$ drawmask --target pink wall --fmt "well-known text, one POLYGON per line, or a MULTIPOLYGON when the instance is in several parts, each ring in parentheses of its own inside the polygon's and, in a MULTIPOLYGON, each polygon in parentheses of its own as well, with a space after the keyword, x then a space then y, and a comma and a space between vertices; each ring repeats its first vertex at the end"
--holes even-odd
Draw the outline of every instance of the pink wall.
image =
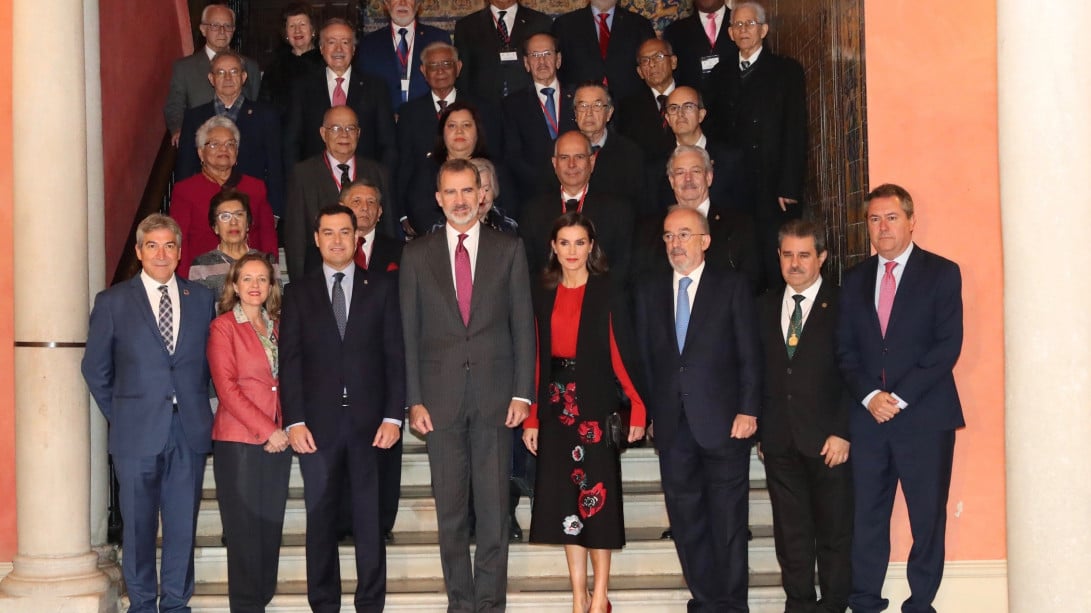
POLYGON ((106 279, 112 279, 152 166, 166 130, 162 110, 168 90, 172 61, 193 51, 186 0, 170 2, 133 2, 129 0, 99 0, 102 54, 101 69, 103 112, 103 146, 105 189, 105 221, 106 279), (121 53, 122 48, 133 48, 127 44, 136 35, 140 42, 138 51, 121 53))
MULTIPOLYGON (((17 552, 14 420, 14 344, 13 275, 13 211, 12 94, 12 40, 10 36, 0 37, 0 561, 11 561, 17 552)), ((0 31, 11 33, 13 27, 12 0, 0 0, 0 31)))
MULTIPOLYGON (((914 239, 923 247, 952 259, 962 265, 965 335, 963 351, 955 372, 968 425, 957 436, 947 535, 948 560, 1005 560, 1005 546, 1003 281, 998 168, 996 6, 992 0, 949 2, 938 0, 869 0, 865 1, 867 104, 870 185, 891 182, 901 184, 913 194, 918 217, 914 239)), ((905 560, 911 540, 904 505, 898 504, 892 557, 905 560)))

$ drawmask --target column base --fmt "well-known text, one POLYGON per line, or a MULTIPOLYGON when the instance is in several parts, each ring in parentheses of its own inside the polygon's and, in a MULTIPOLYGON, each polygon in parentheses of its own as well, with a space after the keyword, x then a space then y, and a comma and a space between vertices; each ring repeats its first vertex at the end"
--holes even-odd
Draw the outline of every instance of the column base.
POLYGON ((13 571, 0 582, 0 610, 16 612, 39 613, 45 611, 62 611, 76 613, 115 613, 118 609, 119 581, 110 578, 117 575, 99 567, 100 553, 89 552, 81 555, 60 557, 15 556, 13 571))

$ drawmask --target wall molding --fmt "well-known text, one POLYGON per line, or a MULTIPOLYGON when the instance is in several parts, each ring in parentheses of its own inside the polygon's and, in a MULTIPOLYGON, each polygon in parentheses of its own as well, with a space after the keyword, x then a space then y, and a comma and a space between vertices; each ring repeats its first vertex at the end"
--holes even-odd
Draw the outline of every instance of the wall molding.
MULTIPOLYGON (((944 576, 934 606, 939 611, 957 611, 961 613, 1008 613, 1008 601, 1007 560, 968 560, 964 561, 949 561, 945 563, 944 576)), ((891 562, 888 568, 883 597, 890 599, 890 611, 900 610, 901 603, 908 597, 910 592, 906 576, 906 562, 891 562)))

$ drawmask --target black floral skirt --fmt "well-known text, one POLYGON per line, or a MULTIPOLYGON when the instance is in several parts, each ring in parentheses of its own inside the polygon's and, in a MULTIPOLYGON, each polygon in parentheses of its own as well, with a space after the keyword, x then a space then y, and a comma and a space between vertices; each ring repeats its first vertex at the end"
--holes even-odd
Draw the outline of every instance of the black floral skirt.
POLYGON ((606 418, 617 407, 588 407, 580 404, 574 380, 574 366, 562 369, 555 368, 550 386, 551 396, 549 406, 539 406, 538 414, 540 425, 535 492, 529 541, 546 544, 570 544, 599 549, 619 549, 625 544, 619 452, 606 441, 606 418))

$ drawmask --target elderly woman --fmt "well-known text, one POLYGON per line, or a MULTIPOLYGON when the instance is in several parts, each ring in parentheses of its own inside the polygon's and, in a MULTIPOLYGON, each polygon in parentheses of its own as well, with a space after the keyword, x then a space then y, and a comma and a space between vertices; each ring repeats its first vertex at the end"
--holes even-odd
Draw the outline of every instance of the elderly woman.
POLYGON ((516 221, 506 216, 498 203, 501 193, 501 189, 496 168, 491 161, 484 158, 472 158, 471 163, 478 169, 481 179, 482 204, 478 213, 480 221, 498 231, 514 235, 517 234, 518 225, 516 221))
POLYGON ((232 264, 217 309, 222 314, 211 323, 206 354, 220 402, 212 430, 216 490, 227 549, 229 602, 232 611, 262 611, 275 594, 282 530, 288 490, 291 456, 280 407, 278 387, 278 322, 281 298, 272 267, 262 254, 248 253, 232 264))
POLYGON ((278 250, 275 225, 265 186, 261 180, 238 172, 235 168, 239 141, 239 130, 229 118, 222 116, 209 118, 197 131, 196 143, 202 167, 202 172, 175 184, 169 214, 180 224, 186 244, 176 273, 189 279, 189 269, 195 257, 217 248, 220 240, 207 223, 211 199, 224 188, 231 188, 247 195, 250 200, 250 229, 248 243, 253 249, 276 257, 278 250))
POLYGON ((249 253, 262 253, 249 248, 247 241, 251 220, 249 197, 244 193, 228 188, 217 193, 210 202, 208 218, 208 222, 213 231, 220 239, 219 245, 214 249, 196 257, 191 264, 188 278, 210 288, 219 296, 231 266, 240 258, 249 253))
POLYGON ((283 115, 288 111, 291 93, 291 85, 295 78, 310 71, 324 67, 324 62, 315 44, 316 32, 313 23, 314 10, 308 2, 290 2, 281 12, 285 44, 281 45, 277 50, 274 58, 263 74, 259 99, 274 104, 283 115))

